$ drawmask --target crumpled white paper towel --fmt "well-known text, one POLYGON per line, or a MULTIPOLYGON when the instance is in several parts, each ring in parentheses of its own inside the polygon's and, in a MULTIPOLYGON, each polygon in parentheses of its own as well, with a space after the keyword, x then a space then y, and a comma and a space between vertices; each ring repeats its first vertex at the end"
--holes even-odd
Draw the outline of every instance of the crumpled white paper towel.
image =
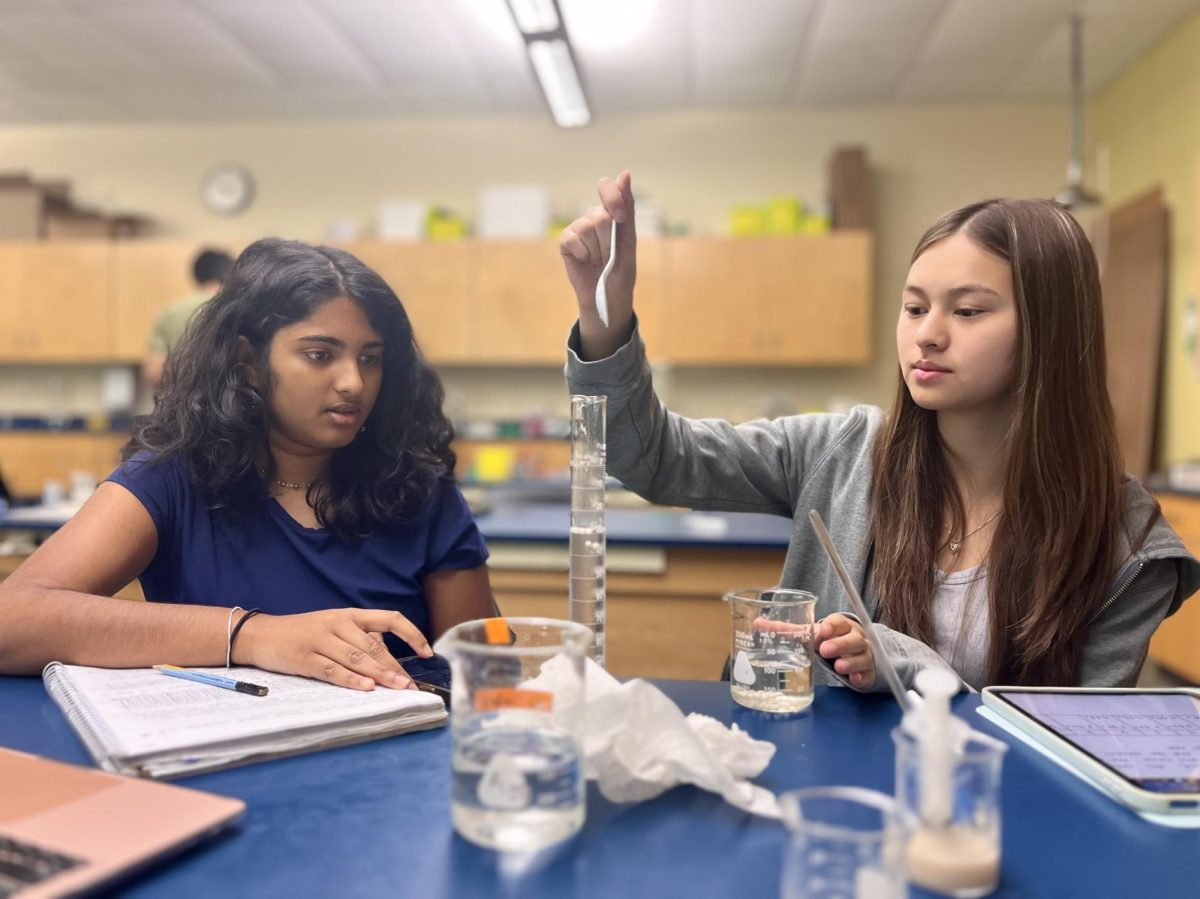
MULTIPOLYGON (((635 802, 650 799, 679 784, 691 784, 717 794, 736 807, 765 817, 780 818, 775 795, 747 781, 764 771, 777 749, 771 742, 753 739, 735 725, 729 728, 713 718, 695 713, 686 716, 662 691, 641 678, 621 683, 590 659, 586 660, 584 761, 587 778, 596 780, 601 793, 612 802, 635 802)), ((574 678, 569 660, 561 656, 547 661, 531 685, 554 691, 555 682, 574 678)))

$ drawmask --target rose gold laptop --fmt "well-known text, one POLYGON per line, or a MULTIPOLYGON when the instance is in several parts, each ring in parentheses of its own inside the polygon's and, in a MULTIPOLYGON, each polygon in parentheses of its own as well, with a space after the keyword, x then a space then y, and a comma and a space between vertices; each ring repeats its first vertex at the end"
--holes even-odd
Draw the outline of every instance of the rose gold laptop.
POLYGON ((244 802, 171 785, 83 768, 0 748, 0 899, 38 899, 68 895, 96 887, 131 870, 182 849, 223 828, 244 812, 244 802))

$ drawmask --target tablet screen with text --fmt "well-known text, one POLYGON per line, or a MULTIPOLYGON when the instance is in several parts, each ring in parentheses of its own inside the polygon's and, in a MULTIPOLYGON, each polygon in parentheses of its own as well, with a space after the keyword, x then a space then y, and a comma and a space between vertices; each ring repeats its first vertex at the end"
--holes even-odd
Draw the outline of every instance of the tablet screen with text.
POLYGON ((1144 691, 1125 693, 1026 692, 1019 690, 996 690, 998 695, 1033 720, 1142 789, 1162 793, 1200 793, 1200 700, 1190 694, 1144 691))

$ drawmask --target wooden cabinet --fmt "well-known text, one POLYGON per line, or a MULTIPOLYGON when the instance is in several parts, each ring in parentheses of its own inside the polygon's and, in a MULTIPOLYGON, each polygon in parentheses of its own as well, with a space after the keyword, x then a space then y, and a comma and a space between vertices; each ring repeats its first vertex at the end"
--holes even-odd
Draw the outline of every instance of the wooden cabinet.
POLYGON ((127 362, 139 362, 144 358, 152 326, 159 311, 169 304, 194 292, 196 288, 192 275, 194 259, 203 246, 195 241, 119 241, 114 246, 112 303, 115 339, 115 359, 127 362))
MULTIPOLYGON (((651 677, 718 680, 731 646, 730 609, 721 599, 728 589, 748 585, 777 584, 784 559, 784 550, 701 549, 667 548, 665 572, 654 574, 609 571, 606 581, 606 646, 608 671, 619 677, 651 677)), ((562 571, 508 570, 492 565, 490 575, 494 594, 503 615, 530 615, 567 618, 568 578, 564 545, 562 571)))
POLYGON ((344 248, 378 273, 398 295, 411 321, 418 344, 426 358, 435 363, 462 363, 471 361, 468 336, 471 329, 468 311, 473 261, 473 245, 467 242, 423 243, 393 243, 376 241, 345 244, 344 248))
MULTIPOLYGON (((1200 684, 1200 599, 1195 597, 1185 602, 1180 610, 1161 624, 1150 642, 1150 656, 1157 663, 1179 677, 1200 684)), ((1160 493, 1158 497, 1164 515, 1193 555, 1200 557, 1200 498, 1160 493)))
POLYGON ((645 342, 650 359, 657 362, 669 359, 671 349, 671 337, 665 317, 665 305, 668 279, 668 241, 640 239, 638 249, 638 268, 634 296, 634 307, 639 319, 639 328, 645 342))
MULTIPOLYGON (((701 237, 640 242, 635 304, 652 359, 683 365, 852 365, 870 361, 872 240, 868 232, 836 232, 828 236, 737 239, 701 237)), ((363 240, 344 246, 383 276, 405 304, 422 350, 435 364, 561 366, 566 335, 577 314, 573 296, 554 240, 396 243, 363 240)), ((5 361, 139 362, 154 319, 160 308, 192 291, 190 268, 200 242, 190 241, 69 241, 49 243, 0 243, 0 358, 5 361)))
POLYGON ((762 366, 789 365, 852 365, 868 363, 871 355, 872 239, 868 232, 848 231, 818 237, 725 239, 721 238, 685 238, 667 242, 668 285, 665 319, 669 337, 668 358, 676 364, 762 366))
POLYGON ((480 241, 476 243, 475 268, 470 311, 471 329, 469 336, 470 357, 478 364, 533 365, 562 363, 567 333, 576 316, 574 300, 556 242, 546 241, 480 241))
POLYGON ((46 480, 56 480, 66 488, 69 484, 70 473, 77 470, 89 472, 99 481, 108 476, 119 463, 120 450, 128 440, 128 434, 48 431, 24 431, 20 432, 0 432, 0 471, 13 494, 24 497, 36 497, 41 495, 46 480))
POLYGON ((23 311, 20 295, 22 274, 17 245, 0 243, 0 362, 16 361, 20 349, 24 341, 23 330, 23 311))
POLYGON ((112 243, 98 241, 0 243, 0 320, 4 333, 0 340, 0 350, 4 362, 103 362, 114 359, 110 300, 112 243))

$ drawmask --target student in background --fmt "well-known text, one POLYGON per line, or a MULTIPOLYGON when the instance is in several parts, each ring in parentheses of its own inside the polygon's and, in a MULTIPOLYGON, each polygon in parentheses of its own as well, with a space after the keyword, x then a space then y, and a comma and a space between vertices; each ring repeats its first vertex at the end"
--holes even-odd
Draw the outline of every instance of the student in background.
MULTIPOLYGON (((1156 626, 1200 586, 1200 566, 1161 517, 1157 502, 1137 481, 1123 476, 1107 388, 1099 278, 1093 250, 1073 217, 1049 200, 995 200, 973 204, 943 216, 919 241, 897 306, 898 390, 891 412, 861 405, 845 415, 815 414, 741 424, 691 419, 669 412, 656 398, 633 307, 636 261, 634 205, 629 174, 599 182, 600 204, 565 229, 559 243, 580 312, 569 340, 567 372, 571 393, 608 395, 608 468, 629 487, 652 501, 694 508, 765 512, 793 517, 796 523, 779 584, 817 593, 826 616, 818 629, 819 652, 841 680, 863 690, 876 686, 875 664, 867 643, 806 520, 811 508, 823 515, 890 652, 906 680, 926 665, 948 665, 972 688, 990 684, 1125 686, 1134 684, 1156 626), (610 248, 611 219, 619 221, 617 257, 607 283, 608 329, 596 314, 594 287, 610 248)), ((795 302, 822 303, 818 295, 795 302)))
POLYGON ((161 383, 164 366, 168 354, 182 336, 187 325, 198 309, 218 291, 228 275, 234 261, 226 252, 205 248, 194 260, 192 272, 197 286, 193 293, 168 305, 158 313, 148 343, 147 352, 142 368, 143 378, 151 387, 157 389, 161 383))
POLYGON ((453 477, 452 427, 443 413, 441 382, 418 350, 408 317, 394 293, 379 276, 345 251, 268 238, 243 251, 218 296, 202 307, 168 362, 169 372, 153 412, 138 423, 121 465, 73 518, 0 585, 0 674, 37 674, 49 660, 101 667, 244 664, 311 677, 357 689, 406 686, 410 681, 395 657, 430 656, 429 643, 456 622, 494 615, 484 544, 453 477), (132 579, 140 578, 147 603, 108 598, 132 579))

